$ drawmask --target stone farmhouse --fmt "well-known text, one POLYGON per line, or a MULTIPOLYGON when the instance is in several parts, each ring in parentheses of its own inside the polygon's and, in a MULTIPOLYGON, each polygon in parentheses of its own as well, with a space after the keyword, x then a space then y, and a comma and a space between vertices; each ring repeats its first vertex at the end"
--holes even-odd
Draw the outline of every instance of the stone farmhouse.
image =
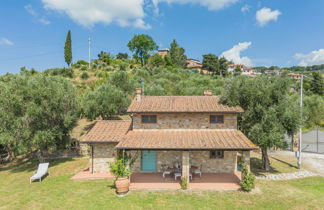
POLYGON ((81 142, 86 143, 90 146, 90 171, 93 173, 105 173, 109 172, 109 162, 114 161, 118 151, 129 153, 138 156, 132 169, 134 173, 144 174, 144 177, 151 173, 160 173, 161 177, 166 168, 171 169, 178 165, 180 170, 178 174, 183 178, 192 179, 191 167, 200 168, 203 178, 204 174, 235 174, 239 169, 238 163, 242 161, 250 165, 250 151, 257 148, 242 132, 237 129, 237 115, 243 112, 242 108, 238 106, 232 107, 219 103, 219 97, 212 95, 211 91, 205 90, 203 96, 142 96, 142 89, 137 89, 137 93, 127 111, 132 119, 128 121, 118 120, 97 121, 93 128, 83 137, 81 142))

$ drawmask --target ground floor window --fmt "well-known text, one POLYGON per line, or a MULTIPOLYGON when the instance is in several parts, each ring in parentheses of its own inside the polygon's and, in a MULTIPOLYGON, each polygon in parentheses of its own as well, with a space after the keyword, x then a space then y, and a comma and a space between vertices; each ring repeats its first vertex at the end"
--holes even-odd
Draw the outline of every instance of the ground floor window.
POLYGON ((210 151, 210 159, 220 159, 224 158, 224 151, 210 151))

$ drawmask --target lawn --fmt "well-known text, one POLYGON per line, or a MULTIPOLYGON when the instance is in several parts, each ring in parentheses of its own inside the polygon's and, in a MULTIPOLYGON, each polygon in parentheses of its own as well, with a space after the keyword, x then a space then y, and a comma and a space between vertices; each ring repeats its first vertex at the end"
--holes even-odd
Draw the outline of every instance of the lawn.
POLYGON ((285 173, 296 172, 298 171, 296 158, 291 156, 284 156, 277 154, 269 154, 270 163, 271 165, 269 173, 263 170, 262 169, 261 153, 255 152, 251 152, 251 171, 256 175, 276 174, 281 173, 285 173))
POLYGON ((113 180, 102 180, 74 181, 70 180, 71 176, 85 167, 89 161, 85 158, 77 158, 73 159, 61 159, 50 161, 51 168, 48 170, 52 173, 40 183, 36 182, 29 184, 29 179, 36 167, 36 161, 27 160, 0 167, 0 209, 108 209, 209 209, 213 208, 222 209, 257 209, 261 208, 272 209, 321 209, 324 205, 324 178, 317 177, 286 181, 257 181, 256 185, 258 189, 253 193, 246 193, 238 191, 131 191, 127 196, 122 198, 116 197, 112 186, 113 180))

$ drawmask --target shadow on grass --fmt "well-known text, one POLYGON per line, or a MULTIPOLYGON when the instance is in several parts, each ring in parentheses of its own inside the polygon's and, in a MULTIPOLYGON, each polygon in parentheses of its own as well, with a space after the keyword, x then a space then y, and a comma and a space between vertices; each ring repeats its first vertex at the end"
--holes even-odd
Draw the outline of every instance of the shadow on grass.
POLYGON ((266 173, 278 173, 280 172, 270 166, 270 171, 266 171, 263 169, 262 168, 262 160, 259 158, 253 157, 252 156, 250 160, 251 162, 251 170, 254 175, 259 176, 264 175, 266 173))
POLYGON ((298 167, 292 164, 287 162, 274 157, 269 157, 277 161, 285 164, 291 167, 298 169, 298 167))
MULTIPOLYGON (((34 158, 26 158, 24 159, 19 159, 7 164, 2 167, 0 167, 0 172, 3 171, 9 171, 13 173, 26 172, 36 171, 38 167, 39 162, 38 159, 34 158)), ((66 162, 71 161, 75 158, 61 158, 57 159, 50 159, 45 161, 45 162, 49 162, 49 168, 60 164, 66 162)))

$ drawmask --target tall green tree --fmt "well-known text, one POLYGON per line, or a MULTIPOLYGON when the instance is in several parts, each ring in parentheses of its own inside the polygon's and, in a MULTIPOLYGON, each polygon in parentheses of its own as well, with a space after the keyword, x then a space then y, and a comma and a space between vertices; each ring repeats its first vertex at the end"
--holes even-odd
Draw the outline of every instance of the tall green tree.
POLYGON ((4 146, 10 157, 14 158, 16 155, 39 150, 41 155, 43 151, 51 148, 64 148, 69 142, 69 133, 75 124, 78 114, 79 105, 76 96, 76 91, 69 80, 56 76, 42 76, 11 75, 0 78, 0 117, 1 121, 0 132, 0 144, 4 146))
POLYGON ((187 63, 187 58, 185 54, 185 49, 178 45, 178 44, 175 39, 171 42, 170 47, 170 57, 172 61, 173 64, 177 66, 186 67, 187 63))
POLYGON ((203 68, 207 70, 213 74, 218 74, 219 72, 219 64, 218 57, 214 54, 210 54, 212 53, 203 55, 203 68))
POLYGON ((223 76, 225 76, 227 74, 228 64, 228 60, 226 58, 222 57, 218 60, 219 64, 219 74, 223 76))
POLYGON ((141 35, 136 35, 129 41, 127 45, 130 51, 134 53, 134 57, 138 62, 139 60, 142 66, 144 66, 146 64, 151 52, 158 49, 158 46, 150 36, 145 34, 139 34, 141 35))
POLYGON ((319 96, 324 96, 324 81, 321 75, 318 71, 313 71, 312 74, 312 80, 310 84, 310 88, 313 93, 316 94, 321 95, 319 96))
POLYGON ((287 133, 290 135, 296 133, 301 123, 300 112, 297 100, 290 96, 289 91, 291 87, 290 81, 286 78, 261 76, 256 78, 249 78, 241 76, 236 77, 229 83, 222 96, 222 102, 231 105, 240 105, 245 111, 240 118, 239 124, 242 131, 257 145, 261 148, 262 154, 262 165, 265 170, 270 170, 270 164, 268 154, 268 149, 274 147, 285 148, 287 145, 283 135, 287 133))
POLYGON ((72 61, 72 44, 71 35, 71 31, 69 30, 67 34, 64 48, 64 52, 65 62, 66 62, 69 67, 72 61))
POLYGON ((108 83, 105 83, 100 86, 86 93, 83 103, 83 109, 86 117, 90 119, 95 119, 100 116, 102 120, 112 119, 116 119, 118 115, 125 113, 126 109, 129 104, 129 100, 126 96, 124 92, 120 89, 108 83))

